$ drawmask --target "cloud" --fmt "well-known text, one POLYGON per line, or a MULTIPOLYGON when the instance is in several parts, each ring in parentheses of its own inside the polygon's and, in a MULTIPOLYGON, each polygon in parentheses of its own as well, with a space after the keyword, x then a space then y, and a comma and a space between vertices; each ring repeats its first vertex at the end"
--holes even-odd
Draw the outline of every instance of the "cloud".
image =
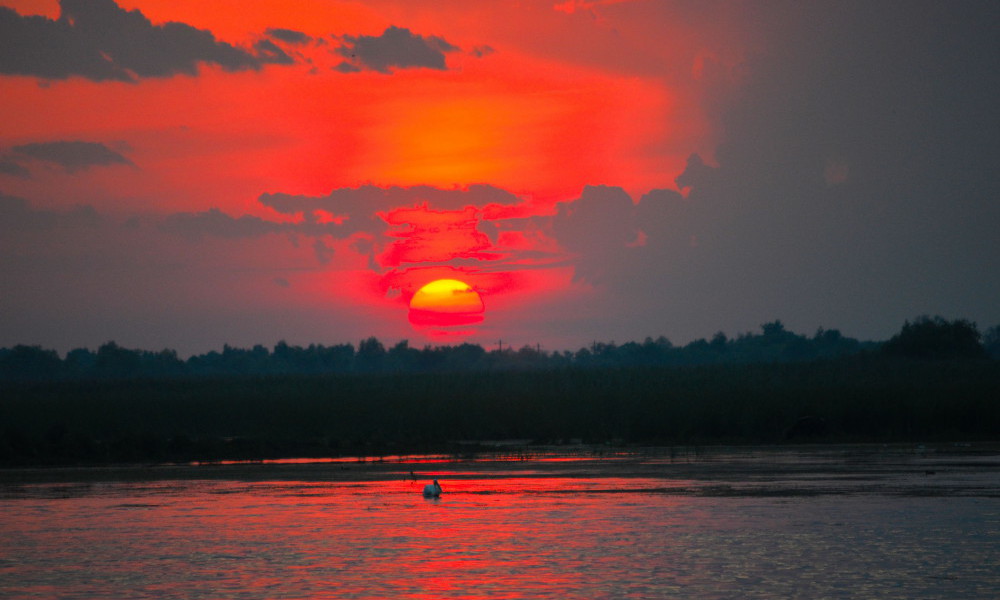
POLYGON ((554 10, 568 14, 573 14, 579 11, 584 12, 595 18, 599 18, 597 11, 598 7, 631 2, 635 0, 567 0, 553 5, 554 10))
POLYGON ((57 214, 49 211, 40 211, 31 209, 25 199, 0 193, 0 230, 8 234, 15 231, 25 231, 49 229, 53 228, 58 220, 57 214))
MULTIPOLYGON (((504 211, 524 206, 524 200, 509 192, 489 185, 473 185, 466 188, 442 189, 431 186, 385 187, 367 185, 356 188, 340 188, 322 197, 273 193, 262 194, 258 199, 261 204, 283 214, 301 217, 301 221, 284 225, 284 230, 302 235, 340 239, 354 238, 352 246, 358 253, 369 255, 373 270, 410 264, 436 264, 509 260, 520 253, 520 249, 495 247, 495 241, 479 229, 482 224, 503 217, 504 211)), ((318 238, 314 245, 317 258, 324 264, 332 259, 333 250, 318 238)))
POLYGON ((31 159, 58 165, 70 173, 88 169, 95 166, 106 166, 121 164, 135 166, 132 162, 119 153, 98 142, 74 141, 62 141, 32 143, 14 146, 12 150, 15 160, 31 159))
POLYGON ((231 217, 214 207, 206 211, 177 213, 168 216, 160 225, 161 230, 170 233, 178 234, 188 239, 197 240, 210 236, 233 239, 244 238, 258 238, 271 233, 278 233, 290 230, 290 225, 272 222, 250 215, 245 215, 238 217, 231 217))
POLYGON ((458 260, 471 262, 494 261, 503 257, 493 250, 490 238, 478 230, 479 212, 475 206, 469 206, 460 210, 432 211, 425 205, 408 208, 397 208, 382 217, 392 226, 405 226, 406 229, 392 231, 390 235, 395 239, 380 257, 382 265, 396 267, 407 264, 424 266, 437 263, 443 264, 458 260))
POLYGON ((707 185, 711 185, 715 169, 705 164, 700 155, 694 153, 689 156, 685 170, 675 178, 675 182, 681 190, 682 189, 694 187, 701 190, 707 185))
POLYGON ((345 250, 341 264, 349 264, 352 258, 367 257, 370 270, 382 274, 387 269, 463 267, 495 271, 511 267, 530 268, 546 266, 565 259, 565 252, 543 234, 550 220, 531 216, 537 209, 510 192, 488 185, 474 185, 467 188, 442 189, 429 186, 387 187, 367 186, 337 189, 324 197, 272 193, 263 194, 257 199, 262 205, 294 219, 279 222, 248 215, 232 217, 216 209, 200 212, 176 213, 161 221, 158 230, 194 241, 215 238, 234 240, 259 238, 276 233, 285 234, 290 244, 298 247, 301 238, 311 239, 313 254, 320 265, 331 265, 336 251, 345 250))
POLYGON ((345 73, 355 73, 363 71, 361 68, 347 61, 343 61, 336 66, 332 68, 338 72, 345 73))
POLYGON ((13 160, 5 159, 0 159, 0 175, 6 175, 26 179, 31 177, 30 172, 24 167, 13 160))
POLYGON ((609 186, 586 186, 580 197, 572 201, 560 203, 558 213, 554 219, 554 231, 565 246, 574 251, 581 251, 588 247, 626 246, 635 236, 635 229, 632 200, 621 188, 609 186))
POLYGON ((269 40, 264 39, 254 43, 254 48, 257 52, 260 59, 264 62, 275 64, 283 64, 285 65, 294 64, 295 60, 288 54, 278 46, 269 40))
POLYGON ((66 228, 91 227, 99 225, 102 219, 91 206, 78 206, 68 211, 61 212, 33 209, 25 199, 0 193, 0 232, 7 234, 22 232, 50 231, 58 227, 66 228))
POLYGON ((313 248, 318 261, 322 264, 329 264, 335 254, 335 250, 327 245, 322 239, 316 239, 313 245, 313 248))
POLYGON ((637 237, 633 203, 627 193, 620 188, 605 186, 587 186, 579 198, 569 202, 560 203, 558 212, 553 218, 552 230, 556 239, 562 246, 575 255, 576 278, 597 282, 604 281, 608 270, 614 268, 614 263, 622 259, 629 246, 637 237))
MULTIPOLYGON (((395 69, 416 68, 447 69, 445 54, 458 51, 458 47, 437 36, 423 36, 413 34, 409 29, 390 26, 379 36, 354 36, 346 35, 341 38, 342 46, 336 50, 349 64, 360 70, 372 70, 382 73, 390 73, 395 69)), ((343 72, 352 72, 342 64, 335 68, 343 72)))
POLYGON ((470 53, 477 58, 481 58, 495 53, 495 49, 488 45, 481 45, 474 48, 470 53))
POLYGON ((316 222, 323 213, 343 217, 343 222, 335 225, 335 229, 347 235, 356 231, 371 231, 371 221, 378 218, 378 214, 402 207, 411 207, 425 203, 430 210, 461 210, 468 206, 486 207, 491 206, 515 206, 523 203, 522 198, 494 186, 479 184, 465 188, 443 189, 431 186, 383 187, 368 185, 352 188, 340 188, 323 197, 272 193, 264 193, 257 199, 260 203, 281 213, 291 215, 302 214, 306 222, 316 222))
POLYGON ((199 63, 215 64, 227 70, 259 69, 263 63, 273 62, 267 54, 259 57, 215 38, 211 32, 177 22, 154 25, 138 10, 125 11, 112 0, 60 0, 61 14, 57 21, 38 16, 22 16, 11 9, 0 6, 0 74, 27 75, 50 79, 62 79, 79 76, 98 81, 119 81, 132 82, 149 77, 168 77, 179 73, 196 75, 199 63))
POLYGON ((312 41, 312 37, 300 31, 281 28, 268 28, 265 33, 269 36, 283 42, 291 44, 304 44, 312 41))

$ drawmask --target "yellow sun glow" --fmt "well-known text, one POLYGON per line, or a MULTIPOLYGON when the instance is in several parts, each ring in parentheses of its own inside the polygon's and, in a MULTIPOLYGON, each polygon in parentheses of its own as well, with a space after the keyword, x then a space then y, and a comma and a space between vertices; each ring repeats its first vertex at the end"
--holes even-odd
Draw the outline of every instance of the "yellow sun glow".
POLYGON ((410 309, 414 310, 453 314, 458 313, 480 313, 484 311, 484 305, 479 294, 467 284, 461 281, 453 279, 439 279, 426 284, 415 293, 410 302, 410 309))

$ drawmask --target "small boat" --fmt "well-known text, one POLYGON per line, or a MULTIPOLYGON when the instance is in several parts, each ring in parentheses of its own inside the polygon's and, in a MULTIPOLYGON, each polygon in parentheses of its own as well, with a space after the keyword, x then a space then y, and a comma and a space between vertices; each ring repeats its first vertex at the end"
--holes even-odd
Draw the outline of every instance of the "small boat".
POLYGON ((423 496, 426 498, 436 498, 441 496, 442 490, 438 480, 434 479, 433 483, 425 485, 423 492, 423 496))

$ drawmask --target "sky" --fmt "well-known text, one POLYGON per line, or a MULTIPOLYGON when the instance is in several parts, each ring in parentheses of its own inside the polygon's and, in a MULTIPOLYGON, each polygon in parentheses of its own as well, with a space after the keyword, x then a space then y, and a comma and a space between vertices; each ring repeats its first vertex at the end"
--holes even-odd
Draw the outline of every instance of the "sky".
POLYGON ((386 343, 533 346, 554 350, 664 336, 677 345, 722 331, 733 337, 779 318, 792 331, 810 334, 821 327, 866 340, 886 339, 920 314, 973 320, 982 330, 1000 323, 1000 42, 1000 6, 997 2, 649 0, 450 1, 374 0, 0 0, 0 348, 24 343, 65 351, 114 341, 125 347, 198 353, 230 346, 355 343, 372 335, 386 343), (476 312, 437 328, 413 318, 412 299, 427 310, 425 284, 444 279, 476 312))

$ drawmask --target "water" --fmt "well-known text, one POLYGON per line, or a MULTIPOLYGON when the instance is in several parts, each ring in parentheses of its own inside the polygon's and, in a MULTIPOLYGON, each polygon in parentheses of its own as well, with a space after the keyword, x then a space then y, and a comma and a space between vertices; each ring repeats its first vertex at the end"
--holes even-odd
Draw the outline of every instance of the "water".
POLYGON ((0 598, 995 598, 1000 585, 1000 461, 996 456, 965 456, 837 449, 825 452, 749 451, 693 455, 619 456, 597 460, 553 455, 518 461, 410 462, 195 466, 129 469, 8 472, 0 481, 0 598), (446 493, 438 500, 423 499, 420 492, 432 476, 440 479, 446 493))

